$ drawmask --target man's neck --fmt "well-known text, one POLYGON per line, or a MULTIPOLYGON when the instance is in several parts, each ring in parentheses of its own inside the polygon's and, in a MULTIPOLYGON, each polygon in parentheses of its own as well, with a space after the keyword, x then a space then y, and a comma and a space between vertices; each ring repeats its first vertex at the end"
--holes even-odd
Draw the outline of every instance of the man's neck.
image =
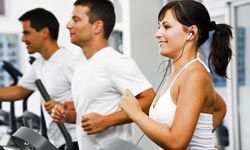
POLYGON ((106 47, 108 47, 107 40, 100 40, 96 42, 95 42, 90 43, 92 44, 84 45, 81 47, 86 58, 86 59, 90 59, 94 54, 106 47))
POLYGON ((54 42, 49 42, 45 44, 40 53, 45 60, 48 60, 59 48, 58 44, 57 43, 57 42, 52 41, 54 42))

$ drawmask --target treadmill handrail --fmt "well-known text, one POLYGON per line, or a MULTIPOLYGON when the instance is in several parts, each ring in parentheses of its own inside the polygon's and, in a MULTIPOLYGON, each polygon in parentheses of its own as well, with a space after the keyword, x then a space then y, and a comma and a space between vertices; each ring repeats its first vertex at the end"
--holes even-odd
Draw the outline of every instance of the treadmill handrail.
MULTIPOLYGON (((73 144, 72 139, 70 135, 67 131, 63 123, 57 123, 58 126, 66 142, 66 146, 65 150, 73 150, 73 144)), ((36 85, 41 94, 45 101, 47 101, 51 100, 50 96, 44 86, 41 80, 39 79, 38 78, 35 82, 36 85)))
POLYGON ((16 85, 18 82, 18 78, 23 76, 23 74, 18 70, 10 63, 6 61, 2 61, 2 65, 3 69, 4 69, 10 74, 14 81, 15 82, 11 85, 16 85))
MULTIPOLYGON (((16 85, 18 83, 18 79, 21 77, 22 77, 23 74, 10 63, 6 61, 2 61, 2 68, 7 71, 8 74, 12 77, 13 81, 12 86, 16 85)), ((10 106, 9 121, 9 127, 8 132, 9 134, 13 134, 17 129, 15 113, 15 107, 14 102, 10 102, 10 106)))

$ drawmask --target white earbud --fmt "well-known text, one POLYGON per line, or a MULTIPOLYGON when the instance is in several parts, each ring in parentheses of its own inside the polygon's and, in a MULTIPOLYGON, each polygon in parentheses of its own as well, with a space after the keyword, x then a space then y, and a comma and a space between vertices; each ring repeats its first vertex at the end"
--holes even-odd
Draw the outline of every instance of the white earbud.
POLYGON ((191 40, 191 38, 193 35, 193 33, 189 33, 188 38, 187 36, 187 40, 191 40))

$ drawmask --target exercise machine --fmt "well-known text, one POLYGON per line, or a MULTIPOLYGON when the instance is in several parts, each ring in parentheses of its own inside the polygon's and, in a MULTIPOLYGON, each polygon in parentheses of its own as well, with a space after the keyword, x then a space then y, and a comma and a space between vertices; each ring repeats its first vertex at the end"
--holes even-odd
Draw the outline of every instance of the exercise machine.
MULTIPOLYGON (((43 136, 29 128, 25 127, 20 127, 11 137, 11 141, 13 144, 13 146, 0 146, 0 150, 2 149, 3 150, 56 150, 58 149, 45 138, 43 136)), ((67 131, 63 123, 58 123, 58 126, 61 132, 65 139, 66 143, 66 145, 65 150, 73 150, 73 143, 70 135, 67 131)), ((50 99, 50 97, 42 83, 39 79, 35 81, 35 83, 45 101, 51 100, 50 99)))
MULTIPOLYGON (((65 150, 73 150, 73 144, 72 139, 70 135, 67 131, 64 125, 65 124, 59 123, 57 123, 57 125, 62 134, 64 138, 66 143, 65 150)), ((51 100, 51 99, 42 82, 40 79, 37 79, 35 82, 36 85, 45 101, 47 101, 51 100)))

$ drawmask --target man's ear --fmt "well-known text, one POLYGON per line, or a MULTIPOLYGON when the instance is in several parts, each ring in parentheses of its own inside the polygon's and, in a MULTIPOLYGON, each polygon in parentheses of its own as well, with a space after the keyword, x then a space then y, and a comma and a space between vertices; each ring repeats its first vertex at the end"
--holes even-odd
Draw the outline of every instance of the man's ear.
POLYGON ((43 35, 44 39, 46 39, 50 38, 50 32, 48 28, 46 27, 41 30, 41 31, 43 35))
POLYGON ((104 32, 104 23, 101 21, 96 21, 94 24, 94 34, 98 34, 104 32))

